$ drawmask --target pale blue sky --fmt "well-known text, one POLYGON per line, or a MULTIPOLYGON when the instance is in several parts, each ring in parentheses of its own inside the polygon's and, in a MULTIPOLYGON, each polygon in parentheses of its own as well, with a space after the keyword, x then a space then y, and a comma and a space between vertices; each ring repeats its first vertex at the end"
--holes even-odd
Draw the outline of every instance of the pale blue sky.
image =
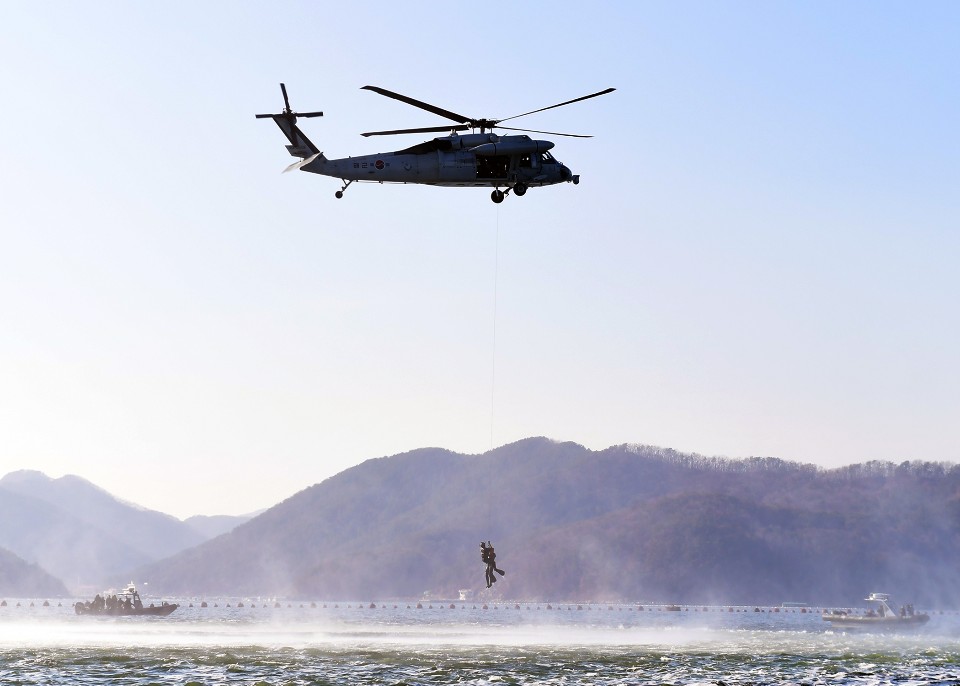
POLYGON ((7 2, 0 5, 0 241, 0 474, 23 468, 82 475, 127 500, 177 515, 239 513, 265 507, 365 459, 431 445, 474 454, 534 434, 600 448, 629 441, 733 458, 762 455, 832 466, 872 460, 960 460, 960 236, 960 6, 956 3, 617 3, 533 2, 483 11, 444 3, 7 2), (517 121, 532 128, 595 134, 595 139, 555 139, 554 155, 583 177, 581 184, 538 189, 496 207, 483 189, 353 185, 338 202, 336 179, 281 172, 292 160, 274 123, 252 117, 282 107, 278 82, 286 82, 294 108, 326 112, 301 126, 330 158, 403 148, 425 137, 361 138, 360 131, 445 123, 430 114, 359 89, 371 83, 471 116, 506 117, 613 86, 616 93, 517 121))

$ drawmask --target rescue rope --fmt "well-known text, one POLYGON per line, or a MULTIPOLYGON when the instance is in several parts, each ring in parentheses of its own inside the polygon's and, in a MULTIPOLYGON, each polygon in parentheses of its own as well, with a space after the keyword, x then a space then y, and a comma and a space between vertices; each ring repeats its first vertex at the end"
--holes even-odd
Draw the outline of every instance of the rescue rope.
POLYGON ((495 397, 496 363, 496 343, 497 321, 498 279, 499 243, 499 229, 500 207, 496 204, 496 220, 494 274, 493 303, 492 343, 491 362, 491 387, 490 410, 490 449, 494 449, 494 419, 495 397))

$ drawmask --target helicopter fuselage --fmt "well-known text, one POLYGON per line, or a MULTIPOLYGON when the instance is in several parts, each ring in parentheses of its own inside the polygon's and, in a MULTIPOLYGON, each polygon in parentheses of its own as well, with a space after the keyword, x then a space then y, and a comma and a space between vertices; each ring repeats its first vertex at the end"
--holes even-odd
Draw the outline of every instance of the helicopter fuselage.
POLYGON ((501 203, 509 192, 522 197, 530 187, 546 186, 566 182, 579 183, 579 177, 550 154, 554 142, 533 139, 526 135, 496 135, 493 128, 583 138, 581 134, 557 133, 503 126, 501 122, 586 100, 612 92, 612 88, 504 119, 470 118, 379 87, 367 86, 363 88, 433 113, 457 123, 452 125, 369 132, 360 135, 371 136, 432 132, 449 134, 396 151, 329 160, 304 134, 296 125, 298 117, 321 117, 323 112, 296 113, 291 109, 285 85, 280 83, 285 106, 281 113, 255 115, 257 119, 268 118, 274 121, 288 140, 287 152, 301 160, 288 166, 286 171, 298 170, 341 179, 344 184, 334 195, 341 199, 347 187, 354 182, 417 184, 450 187, 492 187, 491 200, 501 203))
POLYGON ((345 181, 364 181, 384 183, 402 183, 457 187, 491 187, 512 186, 520 182, 528 187, 549 185, 569 181, 576 183, 580 179, 548 152, 554 145, 551 141, 535 140, 526 135, 502 136, 486 133, 440 137, 399 151, 336 159, 328 159, 320 155, 298 167, 303 171, 339 178, 345 181))

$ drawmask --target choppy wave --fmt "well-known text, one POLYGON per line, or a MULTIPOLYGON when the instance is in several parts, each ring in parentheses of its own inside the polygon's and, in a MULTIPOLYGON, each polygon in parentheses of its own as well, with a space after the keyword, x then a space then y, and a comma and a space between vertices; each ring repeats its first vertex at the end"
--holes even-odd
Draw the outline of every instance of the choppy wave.
POLYGON ((861 635, 831 632, 816 615, 641 613, 626 607, 591 608, 587 611, 506 606, 495 609, 371 609, 359 605, 330 608, 182 608, 168 618, 105 618, 73 616, 70 608, 0 610, 0 683, 5 684, 372 684, 640 684, 713 685, 800 684, 835 686, 850 684, 911 686, 915 684, 960 684, 960 621, 953 617, 932 621, 928 632, 910 635, 861 635))

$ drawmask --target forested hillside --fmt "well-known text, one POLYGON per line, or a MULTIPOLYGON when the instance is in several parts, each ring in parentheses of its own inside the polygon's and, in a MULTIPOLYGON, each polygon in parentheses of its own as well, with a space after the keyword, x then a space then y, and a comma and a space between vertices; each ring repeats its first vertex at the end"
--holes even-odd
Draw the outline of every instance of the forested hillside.
POLYGON ((68 591, 60 581, 34 564, 29 563, 7 550, 0 548, 0 600, 9 597, 64 597, 68 595, 68 591))
POLYGON ((274 594, 325 599, 419 597, 423 592, 455 597, 458 589, 471 588, 485 595, 478 542, 492 539, 507 575, 490 591, 505 598, 770 603, 791 599, 846 605, 877 589, 921 602, 960 605, 960 583, 955 572, 960 562, 960 468, 930 463, 872 463, 830 471, 769 458, 738 461, 691 456, 654 448, 619 445, 600 452, 544 439, 527 439, 475 457, 430 448, 366 462, 299 493, 228 534, 136 572, 164 593, 274 594))

